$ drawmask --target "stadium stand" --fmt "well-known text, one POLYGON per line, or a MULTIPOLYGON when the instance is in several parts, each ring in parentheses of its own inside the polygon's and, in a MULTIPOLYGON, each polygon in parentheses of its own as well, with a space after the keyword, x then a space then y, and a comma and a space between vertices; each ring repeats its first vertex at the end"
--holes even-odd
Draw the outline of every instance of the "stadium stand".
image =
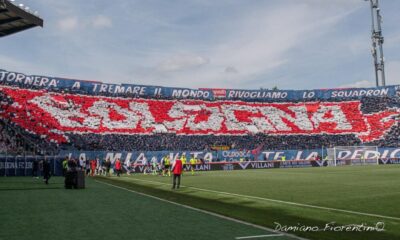
POLYGON ((17 153, 23 151, 24 151, 23 146, 20 141, 21 137, 10 129, 9 128, 6 123, 0 122, 0 152, 3 153, 17 153))
POLYGON ((261 100, 257 99, 211 99, 181 99, 158 95, 154 97, 105 93, 99 95, 85 90, 73 91, 69 88, 41 88, 42 82, 28 86, 21 81, 1 81, 0 90, 2 129, 13 129, 1 132, 2 150, 12 151, 4 145, 10 146, 14 152, 32 151, 37 153, 70 149, 83 150, 122 150, 131 151, 135 150, 148 151, 173 150, 210 150, 212 146, 226 146, 237 149, 252 149, 256 146, 262 145, 266 149, 308 149, 346 145, 372 145, 390 147, 399 147, 399 117, 400 101, 397 93, 383 96, 365 96, 326 98, 310 97, 306 99, 261 100))

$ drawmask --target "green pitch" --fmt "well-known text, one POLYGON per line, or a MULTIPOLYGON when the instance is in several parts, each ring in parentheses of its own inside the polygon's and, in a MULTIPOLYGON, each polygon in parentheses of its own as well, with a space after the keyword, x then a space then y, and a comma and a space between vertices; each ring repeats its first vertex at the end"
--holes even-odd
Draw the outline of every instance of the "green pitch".
POLYGON ((83 190, 63 190, 63 178, 52 178, 49 185, 45 185, 41 179, 35 179, 24 177, 1 177, 0 182, 0 240, 40 240, 66 240, 77 239, 94 240, 105 239, 110 240, 133 239, 147 240, 160 239, 184 240, 205 239, 233 239, 251 236, 267 236, 271 239, 288 240, 294 238, 272 232, 264 229, 206 213, 132 192, 124 189, 87 179, 87 188, 83 190))
POLYGON ((260 237, 255 239, 295 239, 295 237, 271 231, 279 226, 283 231, 292 226, 291 234, 310 239, 400 239, 400 166, 388 166, 282 169, 198 172, 193 176, 188 172, 183 175, 181 189, 171 191, 171 178, 139 174, 134 174, 130 176, 87 179, 87 188, 83 190, 63 190, 63 178, 52 178, 48 187, 40 180, 29 178, 0 178, 0 239, 144 239, 254 239, 241 237, 260 237), (373 231, 369 232, 322 230, 327 226, 336 227, 351 224, 374 226, 379 222, 384 222, 384 231, 379 232, 373 231), (302 227, 315 227, 310 231, 293 230, 293 226, 302 227), (209 211, 233 218, 227 219, 210 214, 209 211), (245 223, 251 223, 268 228, 253 226, 245 223), (156 199, 137 192, 161 198, 156 199), (184 206, 191 206, 197 209, 190 209, 184 206), (243 220, 238 222, 233 219, 243 220))
POLYGON ((317 226, 320 232, 295 230, 289 232, 298 236, 313 239, 400 239, 400 166, 387 166, 376 166, 316 168, 281 169, 230 171, 198 172, 193 176, 188 172, 184 174, 182 181, 183 187, 177 191, 171 192, 171 178, 167 177, 134 174, 130 176, 100 180, 107 182, 199 208, 204 209, 249 222, 275 229, 281 227, 282 231, 287 226, 317 226), (339 231, 328 227, 354 224, 372 226, 381 226, 380 222, 384 223, 384 231, 379 232, 373 231, 339 231))

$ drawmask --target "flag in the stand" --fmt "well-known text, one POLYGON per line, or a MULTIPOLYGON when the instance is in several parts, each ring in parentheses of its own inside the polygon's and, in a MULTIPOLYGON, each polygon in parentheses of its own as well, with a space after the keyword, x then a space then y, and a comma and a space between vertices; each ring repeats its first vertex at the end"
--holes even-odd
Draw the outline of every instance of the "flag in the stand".
POLYGON ((258 157, 261 152, 262 149, 264 145, 263 143, 262 143, 258 145, 255 149, 251 150, 251 154, 254 156, 254 160, 257 160, 258 157))

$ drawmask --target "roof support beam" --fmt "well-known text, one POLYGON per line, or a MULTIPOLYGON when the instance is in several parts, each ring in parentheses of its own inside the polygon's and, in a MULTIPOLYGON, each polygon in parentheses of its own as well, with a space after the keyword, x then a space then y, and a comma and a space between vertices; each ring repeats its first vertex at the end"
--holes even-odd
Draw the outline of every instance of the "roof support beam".
POLYGON ((0 31, 0 37, 5 36, 21 31, 37 26, 32 24, 30 25, 25 25, 20 27, 8 29, 9 30, 4 30, 0 31))
POLYGON ((11 17, 13 18, 9 18, 1 20, 0 21, 0 25, 12 23, 14 22, 23 19, 20 17, 11 17))

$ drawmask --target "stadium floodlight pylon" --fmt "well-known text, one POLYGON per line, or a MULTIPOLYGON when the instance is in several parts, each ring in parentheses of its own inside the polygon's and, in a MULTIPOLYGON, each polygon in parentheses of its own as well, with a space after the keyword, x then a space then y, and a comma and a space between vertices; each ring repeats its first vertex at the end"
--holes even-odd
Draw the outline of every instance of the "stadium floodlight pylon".
POLYGON ((375 70, 376 86, 379 87, 381 81, 381 86, 386 86, 385 79, 385 72, 384 61, 383 48, 384 38, 382 34, 382 26, 381 28, 382 18, 379 6, 379 0, 364 0, 370 2, 371 9, 371 13, 372 25, 371 24, 372 31, 371 35, 372 43, 372 48, 371 50, 373 58, 375 70), (380 76, 379 74, 380 71, 380 76))
POLYGON ((327 155, 326 159, 329 167, 330 166, 354 165, 375 165, 379 164, 379 160, 380 154, 377 146, 336 146, 332 148, 327 148, 327 155))

